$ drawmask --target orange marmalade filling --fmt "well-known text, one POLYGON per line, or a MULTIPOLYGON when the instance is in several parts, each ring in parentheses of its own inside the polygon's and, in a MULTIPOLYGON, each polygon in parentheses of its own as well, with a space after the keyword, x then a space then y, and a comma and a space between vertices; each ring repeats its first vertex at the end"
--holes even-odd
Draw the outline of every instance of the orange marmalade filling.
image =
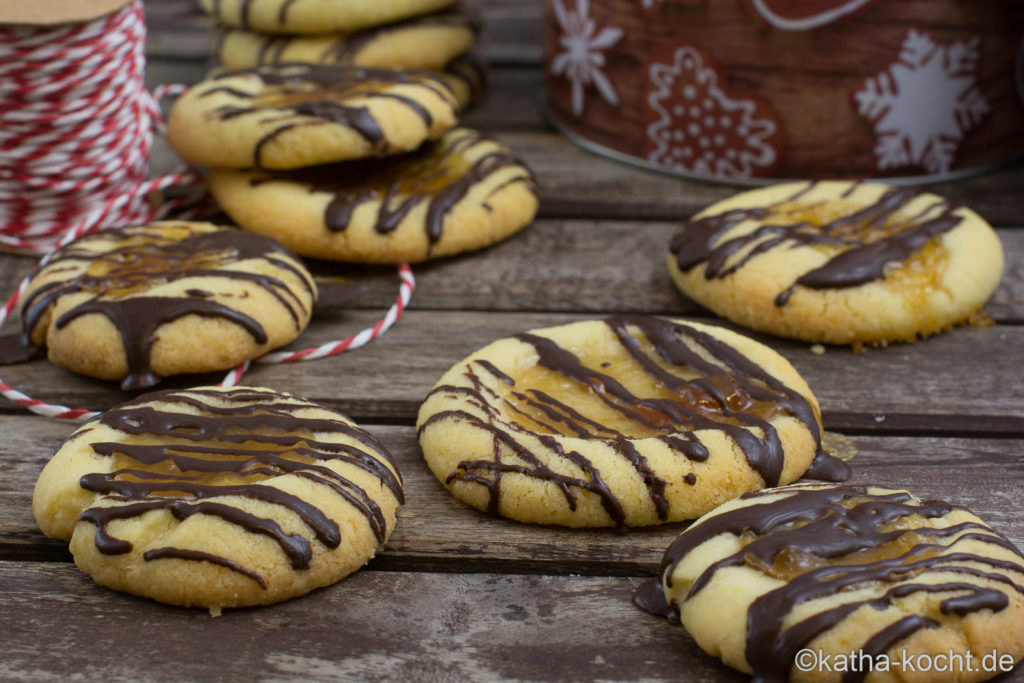
MULTIPOLYGON (((895 536, 892 541, 853 553, 833 558, 824 558, 799 548, 786 548, 776 554, 771 565, 767 565, 751 554, 746 554, 743 559, 747 565, 757 569, 768 576, 787 582, 807 572, 827 566, 856 566, 900 558, 899 565, 906 565, 939 555, 944 549, 927 535, 910 531, 895 536), (941 547, 919 549, 911 553, 916 548, 935 544, 941 547)), ((917 515, 909 515, 877 528, 880 533, 924 528, 928 528, 928 521, 917 515)), ((744 547, 758 539, 752 534, 746 533, 739 540, 744 547)), ((851 500, 843 503, 845 507, 852 507, 866 500, 851 500)), ((794 529, 802 527, 807 523, 797 523, 785 528, 794 529)), ((905 576, 910 577, 915 574, 915 570, 908 570, 905 576)))
POLYGON ((230 251, 189 253, 178 250, 171 252, 160 248, 162 241, 154 239, 132 243, 128 246, 119 245, 110 253, 96 257, 87 267, 81 282, 83 290, 102 294, 109 298, 120 298, 147 291, 160 284, 176 278, 189 271, 217 269, 231 262, 235 254, 230 251))
MULTIPOLYGON (((253 452, 265 452, 267 456, 312 465, 315 459, 295 451, 308 445, 302 439, 286 446, 260 441, 256 433, 254 439, 236 443, 213 440, 196 442, 183 439, 158 438, 149 435, 141 436, 126 448, 152 449, 162 451, 163 456, 154 462, 142 462, 122 452, 114 452, 111 471, 128 470, 117 475, 118 480, 123 481, 157 483, 182 482, 192 485, 213 486, 251 485, 282 474, 282 470, 269 463, 259 461, 253 452)), ((186 491, 161 490, 153 495, 174 496, 189 495, 186 491)))
MULTIPOLYGON (((504 409, 508 418, 531 431, 568 436, 579 436, 579 427, 594 436, 610 436, 612 430, 629 438, 645 438, 692 430, 692 426, 676 419, 655 405, 624 402, 607 392, 602 384, 583 385, 552 370, 535 365, 514 374, 515 387, 500 384, 496 388, 511 407, 504 409), (573 415, 550 401, 545 401, 545 396, 571 409, 573 415), (552 415, 551 411, 573 423, 574 427, 552 415)), ((615 380, 640 401, 647 399, 664 400, 719 422, 740 426, 739 421, 727 415, 714 397, 689 383, 675 390, 649 373, 616 341, 608 342, 577 343, 570 349, 582 364, 615 380)), ((778 403, 754 401, 741 392, 733 379, 724 372, 705 377, 725 399, 728 410, 755 415, 770 421, 779 411, 778 403)), ((640 350, 671 376, 687 381, 703 378, 691 370, 664 362, 646 339, 640 337, 640 350)))

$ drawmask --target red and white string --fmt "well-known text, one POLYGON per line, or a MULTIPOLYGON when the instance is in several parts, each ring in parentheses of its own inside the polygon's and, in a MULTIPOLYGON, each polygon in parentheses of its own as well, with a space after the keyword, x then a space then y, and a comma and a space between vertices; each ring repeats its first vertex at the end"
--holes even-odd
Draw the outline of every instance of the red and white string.
POLYGON ((146 31, 141 0, 135 0, 124 8, 91 22, 38 27, 0 25, 0 247, 31 253, 47 253, 68 234, 82 235, 104 227, 148 222, 180 209, 184 200, 156 205, 150 199, 151 193, 174 186, 200 187, 200 176, 187 168, 155 178, 148 178, 153 129, 163 126, 157 98, 175 89, 171 86, 151 94, 144 85, 146 31))
MULTIPOLYGON (((48 27, 0 26, 0 248, 45 255, 0 311, 0 327, 13 312, 27 289, 32 274, 48 262, 56 250, 78 238, 105 227, 147 223, 171 215, 182 218, 195 216, 198 192, 158 204, 152 201, 151 194, 176 186, 200 189, 203 179, 189 167, 154 178, 147 177, 154 130, 164 133, 164 122, 158 105, 163 96, 181 94, 185 85, 159 85, 152 94, 144 86, 146 29, 141 0, 134 0, 128 6, 91 22, 48 27)), ((399 295, 382 320, 350 337, 299 351, 270 353, 255 362, 288 363, 323 358, 365 345, 388 330, 406 309, 416 284, 408 264, 399 266, 399 295)), ((0 380, 0 395, 37 414, 62 420, 83 421, 98 416, 98 412, 47 403, 22 393, 0 380)), ((221 384, 234 387, 250 365, 248 361, 230 371, 221 384)))

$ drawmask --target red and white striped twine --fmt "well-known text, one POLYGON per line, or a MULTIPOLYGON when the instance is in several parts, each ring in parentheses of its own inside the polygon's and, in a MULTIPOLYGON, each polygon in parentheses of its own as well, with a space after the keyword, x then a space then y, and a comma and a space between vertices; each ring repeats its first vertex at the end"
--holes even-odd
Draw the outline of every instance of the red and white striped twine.
MULTIPOLYGON (((48 262, 55 250, 86 234, 107 227, 146 223, 171 215, 187 219, 202 210, 201 176, 189 167, 155 178, 148 178, 153 131, 164 133, 164 123, 158 104, 163 96, 181 94, 185 85, 162 85, 150 94, 144 85, 146 31, 141 0, 135 0, 124 8, 92 22, 48 27, 0 26, 0 248, 45 255, 33 273, 48 262), (150 194, 174 186, 196 188, 196 192, 159 204, 152 202, 150 194)), ((350 337, 300 351, 269 353, 255 362, 286 363, 323 358, 365 345, 391 328, 406 308, 416 285, 410 268, 405 263, 398 268, 401 281, 398 298, 380 321, 350 337)), ((47 403, 12 388, 0 379, 0 395, 34 413, 62 420, 85 421, 100 413, 47 403)), ((31 272, 0 310, 0 327, 14 311, 30 283, 31 272)), ((251 363, 247 362, 230 371, 220 384, 236 386, 251 363)))
POLYGON ((49 252, 64 237, 74 238, 104 227, 148 222, 181 208, 186 199, 155 206, 148 195, 175 185, 200 187, 201 177, 188 169, 151 179, 147 177, 154 129, 163 125, 156 97, 174 90, 173 86, 151 95, 144 86, 146 30, 141 0, 135 0, 126 7, 91 22, 40 27, 0 25, 0 247, 30 253, 49 252))
MULTIPOLYGON (((273 364, 290 363, 320 359, 340 354, 346 351, 364 346, 386 332, 400 317, 408 305, 415 287, 415 281, 409 264, 401 264, 398 268, 400 283, 398 297, 383 317, 372 326, 344 339, 332 341, 325 344, 296 351, 285 351, 269 353, 251 362, 273 364)), ((221 384, 225 386, 236 386, 251 364, 249 360, 228 372, 221 384)))

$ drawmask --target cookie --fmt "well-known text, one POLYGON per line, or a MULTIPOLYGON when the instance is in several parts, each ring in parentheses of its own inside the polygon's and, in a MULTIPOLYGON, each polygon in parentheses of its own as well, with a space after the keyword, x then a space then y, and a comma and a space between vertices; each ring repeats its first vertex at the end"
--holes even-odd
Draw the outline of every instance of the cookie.
POLYGON ((974 681, 989 678, 999 671, 982 671, 981 657, 992 652, 1016 662, 1024 655, 1024 556, 1009 541, 964 508, 937 501, 920 501, 906 492, 871 486, 798 485, 748 494, 726 504, 698 520, 671 545, 664 558, 661 575, 665 594, 678 610, 681 622, 703 650, 759 680, 860 681, 876 665, 873 680, 974 681), (959 659, 932 660, 943 666, 920 670, 921 656, 959 655, 959 659), (856 664, 845 676, 837 671, 839 659, 853 654, 856 664), (799 651, 810 649, 819 662, 830 661, 833 674, 799 651), (973 674, 962 665, 969 650, 975 658, 973 674))
POLYGON ((425 15, 382 26, 377 26, 346 34, 303 36, 272 34, 222 27, 216 34, 213 45, 213 54, 223 66, 232 69, 297 62, 332 64, 404 70, 428 69, 441 70, 455 58, 469 50, 475 42, 481 26, 479 14, 475 6, 465 3, 433 14, 425 15))
POLYGON ((819 405, 806 384, 787 361, 767 347, 728 330, 692 322, 666 320, 643 315, 619 315, 600 321, 587 321, 520 334, 493 343, 460 362, 443 375, 421 406, 417 421, 420 444, 431 471, 457 498, 482 511, 520 521, 571 526, 642 526, 691 519, 744 492, 793 481, 803 474, 821 450, 819 405))
POLYGON ((348 32, 394 22, 420 15, 438 11, 456 4, 457 0, 200 0, 200 7, 224 25, 251 29, 268 33, 295 34, 324 34, 348 32))
POLYGON ((203 223, 159 222, 147 225, 104 230, 79 239, 58 250, 30 280, 22 301, 21 320, 26 342, 46 347, 49 361, 79 373, 107 380, 121 380, 123 390, 151 387, 167 375, 228 369, 294 340, 307 326, 318 294, 311 275, 293 254, 270 238, 203 223))
POLYGON ((221 72, 190 88, 174 105, 168 121, 168 140, 177 152, 189 162, 212 167, 286 169, 416 150, 426 140, 436 138, 455 124, 455 98, 441 77, 427 72, 410 73, 376 69, 306 64, 292 64, 283 66, 221 72))
POLYGON ((41 472, 33 495, 33 511, 40 529, 49 537, 69 541, 76 565, 99 584, 170 604, 211 608, 270 604, 338 581, 366 563, 384 545, 394 528, 396 511, 403 501, 400 473, 388 452, 375 438, 342 415, 295 396, 263 388, 204 387, 187 390, 149 393, 115 408, 75 430, 41 472))
POLYGON ((300 254, 321 258, 372 263, 414 262, 480 248, 512 235, 531 221, 538 207, 532 175, 520 159, 502 145, 469 129, 456 129, 415 152, 405 155, 282 172, 214 170, 209 177, 209 189, 219 204, 242 228, 275 237, 300 254))
POLYGON ((977 313, 999 284, 1003 265, 1002 246, 992 228, 974 212, 951 204, 937 196, 907 188, 848 182, 790 183, 746 192, 711 206, 686 223, 672 241, 667 265, 677 285, 686 295, 720 315, 752 329, 813 342, 853 344, 911 341, 949 328, 977 313))

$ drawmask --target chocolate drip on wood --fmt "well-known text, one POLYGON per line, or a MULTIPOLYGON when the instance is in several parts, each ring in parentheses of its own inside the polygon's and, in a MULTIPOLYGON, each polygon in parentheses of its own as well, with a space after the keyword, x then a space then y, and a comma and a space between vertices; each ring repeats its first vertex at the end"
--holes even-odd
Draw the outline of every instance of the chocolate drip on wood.
POLYGON ((829 482, 840 482, 848 480, 852 474, 852 469, 850 465, 840 459, 819 450, 810 466, 803 476, 806 478, 829 482))
POLYGON ((777 223, 771 221, 776 217, 784 220, 788 213, 799 212, 800 206, 790 206, 814 187, 812 183, 795 194, 766 207, 730 210, 719 214, 692 219, 674 236, 670 247, 680 271, 685 272, 705 263, 705 279, 724 278, 742 268, 753 257, 772 249, 800 246, 829 245, 839 250, 825 264, 806 273, 775 297, 776 306, 785 306, 797 285, 813 289, 839 289, 853 287, 884 278, 887 267, 905 260, 932 239, 955 228, 963 219, 955 213, 957 207, 944 202, 933 204, 916 216, 904 217, 898 213, 918 196, 917 191, 909 188, 894 188, 887 191, 874 203, 840 218, 818 225, 803 219, 777 223), (748 219, 766 223, 746 235, 724 239, 727 232, 748 219), (856 232, 865 230, 888 233, 866 243, 856 232))
MULTIPOLYGON (((641 428, 655 432, 656 437, 688 459, 700 463, 709 457, 706 449, 692 434, 697 428, 723 431, 742 448, 750 464, 770 485, 777 485, 785 457, 770 419, 776 412, 791 415, 805 424, 817 442, 821 442, 814 408, 800 395, 724 343, 690 326, 641 315, 622 315, 605 320, 627 352, 650 377, 676 394, 673 399, 637 397, 611 375, 587 367, 578 357, 546 337, 525 333, 514 337, 536 349, 538 365, 568 379, 641 428), (638 329, 662 359, 684 373, 697 374, 697 379, 683 380, 651 359, 629 329, 638 329), (702 353, 716 362, 705 361, 702 353)), ((506 386, 517 387, 514 379, 486 361, 477 361, 464 372, 473 387, 440 385, 432 393, 460 393, 485 414, 481 417, 462 410, 441 411, 420 425, 420 433, 438 420, 459 419, 491 433, 494 441, 493 459, 461 462, 445 483, 468 481, 485 485, 490 492, 489 511, 498 513, 501 475, 510 471, 557 484, 572 510, 577 509, 573 487, 598 494, 609 517, 620 526, 625 518, 621 505, 601 478, 598 467, 575 452, 565 453, 554 436, 565 431, 576 437, 604 442, 632 465, 645 484, 659 520, 669 519, 669 506, 665 493, 668 482, 658 476, 625 434, 599 423, 554 397, 535 389, 512 390, 503 399, 478 376, 474 366, 506 386), (517 435, 533 435, 553 456, 570 461, 586 474, 582 477, 567 477, 542 464, 542 460, 520 441, 517 435), (501 462, 503 446, 525 464, 501 462), (515 415, 517 420, 501 419, 499 404, 515 415)), ((696 483, 696 475, 683 479, 688 486, 696 483)))
POLYGON ((0 365, 8 365, 21 363, 40 358, 45 357, 45 348, 32 344, 27 334, 19 333, 14 333, 0 336, 0 365))
POLYGON ((637 588, 632 597, 632 602, 641 609, 651 614, 665 618, 672 623, 679 623, 679 612, 670 604, 665 595, 661 582, 655 578, 644 582, 637 588))
MULTIPOLYGON (((372 475, 402 503, 401 477, 386 465, 392 458, 374 438, 356 427, 337 420, 297 418, 292 413, 309 405, 281 400, 269 393, 240 388, 226 391, 171 391, 148 394, 101 415, 99 423, 144 439, 144 443, 95 442, 91 446, 96 455, 115 458, 122 466, 109 472, 88 473, 81 478, 80 486, 124 504, 86 509, 80 518, 96 525, 96 548, 105 555, 131 552, 131 543, 111 536, 107 527, 113 520, 133 518, 153 510, 168 510, 179 522, 195 514, 215 516, 251 533, 272 537, 295 569, 307 569, 312 558, 311 539, 299 533, 287 533, 274 521, 219 501, 225 497, 238 496, 286 508, 302 520, 315 539, 328 548, 337 548, 343 539, 338 524, 316 506, 289 492, 261 482, 291 473, 314 482, 334 492, 362 514, 381 545, 386 538, 387 521, 368 491, 321 463, 342 461, 372 475), (370 447, 368 451, 349 445, 322 441, 326 434, 353 436, 370 447), (155 407, 156 402, 200 410, 199 415, 171 411, 155 407), (220 407, 207 399, 228 404, 220 407)), ((145 561, 166 557, 212 562, 248 576, 267 587, 259 573, 218 555, 189 549, 165 548, 144 553, 145 561)))
MULTIPOLYGON (((907 493, 871 494, 865 486, 837 486, 818 489, 797 488, 776 500, 758 504, 757 499, 776 492, 758 492, 742 496, 753 504, 714 516, 688 529, 667 549, 660 573, 669 587, 675 567, 694 549, 722 533, 752 539, 739 551, 710 565, 692 584, 685 600, 692 598, 707 586, 717 571, 725 567, 748 566, 770 574, 777 562, 787 557, 812 557, 820 565, 796 572, 784 585, 757 598, 748 609, 746 658, 755 673, 755 679, 764 681, 787 680, 797 652, 818 636, 839 624, 846 616, 866 605, 882 611, 899 598, 922 592, 959 594, 940 601, 941 613, 963 615, 983 610, 1001 611, 1010 603, 1006 592, 968 582, 913 583, 912 579, 931 573, 955 573, 993 581, 1024 595, 1024 588, 1004 573, 993 573, 963 563, 1024 575, 1024 565, 964 552, 946 552, 942 539, 956 537, 953 542, 968 538, 1011 551, 1024 558, 1006 539, 981 523, 969 522, 938 529, 907 523, 883 532, 884 527, 914 517, 933 519, 947 515, 955 506, 935 501, 914 501, 907 493), (875 598, 845 603, 812 615, 786 628, 782 623, 796 606, 868 583, 899 583, 875 598), (864 560, 849 559, 861 553, 864 560), (845 560, 840 564, 828 564, 833 560, 845 560)), ((887 648, 917 630, 934 625, 930 619, 907 620, 877 633, 865 643, 868 649, 887 648)))
POLYGON ((94 295, 63 313, 53 324, 60 329, 83 315, 99 314, 111 321, 118 330, 127 356, 128 373, 121 385, 124 391, 149 387, 161 380, 150 367, 150 356, 160 326, 188 315, 226 319, 247 330, 257 344, 265 344, 268 337, 258 321, 226 304, 210 300, 212 293, 189 288, 183 297, 154 297, 142 295, 153 286, 194 277, 212 277, 229 281, 249 282, 269 293, 278 301, 300 329, 300 315, 308 313, 302 300, 281 280, 269 275, 232 269, 231 265, 248 260, 261 260, 295 274, 315 302, 316 288, 304 272, 289 261, 295 257, 279 243, 263 236, 239 231, 190 232, 183 238, 161 236, 160 228, 129 228, 106 230, 70 244, 56 253, 36 277, 50 273, 66 263, 86 264, 86 268, 74 279, 55 281, 39 286, 25 298, 21 310, 24 344, 28 342, 46 313, 61 297, 84 292, 94 295), (121 243, 104 252, 90 251, 86 245, 98 239, 112 239, 121 243))

